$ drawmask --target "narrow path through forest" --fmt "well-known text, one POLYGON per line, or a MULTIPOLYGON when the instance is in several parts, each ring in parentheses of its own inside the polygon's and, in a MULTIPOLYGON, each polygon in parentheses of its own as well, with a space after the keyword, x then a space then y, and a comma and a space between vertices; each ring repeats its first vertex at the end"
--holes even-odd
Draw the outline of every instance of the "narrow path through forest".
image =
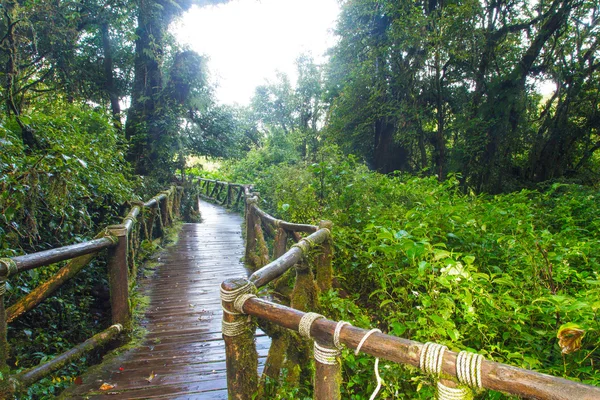
MULTIPOLYGON (((248 276, 243 264, 244 245, 241 233, 242 217, 210 203, 202 202, 200 206, 203 222, 199 224, 184 224, 177 243, 166 250, 159 259, 161 264, 156 273, 142 283, 142 294, 149 296, 150 302, 142 324, 148 333, 140 345, 110 360, 83 377, 83 383, 65 391, 64 398, 117 399, 227 399, 224 343, 221 334, 221 311, 219 293, 220 284, 224 279, 248 276), (114 386, 105 390, 99 390, 103 384, 114 386)), ((260 361, 264 361, 269 345, 269 338, 261 334, 256 338, 260 361)))

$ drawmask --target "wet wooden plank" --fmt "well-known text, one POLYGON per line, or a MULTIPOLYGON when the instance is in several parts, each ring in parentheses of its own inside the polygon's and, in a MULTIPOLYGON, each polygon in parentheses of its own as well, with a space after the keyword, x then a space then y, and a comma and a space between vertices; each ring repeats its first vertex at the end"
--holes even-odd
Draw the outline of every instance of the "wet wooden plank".
MULTIPOLYGON (((203 220, 201 224, 184 224, 178 242, 158 258, 162 264, 153 276, 143 282, 141 291, 151 299, 142 324, 148 333, 137 347, 109 360, 83 377, 83 384, 72 387, 63 394, 64 398, 105 399, 227 399, 224 343, 221 334, 221 310, 219 294, 220 283, 227 278, 249 276, 241 261, 244 254, 244 247, 241 231, 242 218, 235 214, 230 214, 220 207, 202 201, 201 206, 203 220), (113 389, 105 391, 98 390, 103 383, 114 385, 113 389)), ((256 340, 261 370, 271 341, 262 331, 257 331, 256 340)))

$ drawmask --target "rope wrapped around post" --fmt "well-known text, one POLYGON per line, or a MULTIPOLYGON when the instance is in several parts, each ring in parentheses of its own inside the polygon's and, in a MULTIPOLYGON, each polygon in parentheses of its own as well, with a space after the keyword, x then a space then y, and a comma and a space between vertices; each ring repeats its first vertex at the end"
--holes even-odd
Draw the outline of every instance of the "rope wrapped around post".
POLYGON ((0 275, 0 297, 6 293, 6 284, 7 278, 18 273, 18 267, 15 261, 9 258, 0 258, 0 264, 4 266, 3 270, 7 273, 0 275))
MULTIPOLYGON (((233 303, 233 309, 236 311, 232 311, 223 306, 222 305, 222 310, 227 314, 234 316, 239 316, 244 314, 243 309, 243 305, 249 298, 256 297, 257 289, 253 283, 247 280, 247 283, 233 290, 225 290, 222 286, 220 290, 220 294, 222 302, 227 303, 233 303)), ((222 331, 223 335, 232 337, 242 334, 248 328, 250 320, 246 319, 240 319, 232 322, 222 321, 222 331)))
POLYGON ((250 399, 258 387, 258 356, 254 339, 254 324, 250 316, 246 316, 243 309, 247 300, 256 296, 257 290, 256 286, 247 279, 239 278, 232 278, 224 281, 221 285, 220 293, 223 311, 222 328, 223 339, 225 343, 228 394, 229 398, 242 399, 250 399))

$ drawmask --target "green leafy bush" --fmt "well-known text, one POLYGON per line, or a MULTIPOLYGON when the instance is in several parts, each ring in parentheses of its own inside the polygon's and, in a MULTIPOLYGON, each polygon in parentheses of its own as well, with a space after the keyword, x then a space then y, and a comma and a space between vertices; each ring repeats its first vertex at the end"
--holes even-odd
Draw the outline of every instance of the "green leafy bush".
MULTIPOLYGON (((41 143, 40 149, 26 153, 19 136, 20 129, 14 120, 0 120, 0 140, 2 147, 0 154, 0 257, 8 257, 24 253, 29 253, 79 242, 92 238, 104 226, 117 222, 126 201, 131 200, 133 195, 131 179, 124 157, 125 146, 121 137, 114 129, 109 116, 86 105, 65 102, 59 99, 52 103, 37 102, 31 117, 21 117, 35 132, 41 143)), ((107 324, 107 289, 105 264, 101 261, 94 261, 50 298, 9 325, 11 356, 10 362, 15 371, 29 368, 69 349, 105 328, 107 324)), ((5 303, 9 306, 53 275, 62 265, 57 264, 29 271, 10 278, 5 303)), ((78 368, 70 364, 63 371, 29 388, 28 398, 53 398, 59 387, 69 384, 69 378, 78 368)))
MULTIPOLYGON (((348 319, 360 326, 376 326, 391 334, 424 342, 434 341, 446 344, 453 350, 473 349, 492 360, 598 385, 600 374, 594 366, 600 363, 599 300, 600 225, 596 217, 600 211, 600 191, 579 185, 557 183, 543 188, 495 196, 466 194, 459 190, 459 177, 453 176, 440 184, 434 177, 386 176, 372 172, 354 158, 342 156, 333 148, 323 148, 316 163, 286 162, 253 170, 252 159, 242 161, 225 172, 231 179, 252 182, 263 196, 261 207, 286 220, 305 223, 328 219, 334 221, 335 265, 338 280, 351 298, 340 298, 334 293, 326 294, 323 303, 331 317, 348 319), (557 338, 560 327, 572 322, 585 331, 580 348, 568 354, 561 351, 557 338)), ((387 396, 398 398, 431 398, 431 384, 412 369, 389 365, 382 367, 387 396)), ((345 354, 344 398, 366 399, 373 388, 372 359, 345 354)), ((504 398, 501 394, 489 392, 486 398, 504 398)))

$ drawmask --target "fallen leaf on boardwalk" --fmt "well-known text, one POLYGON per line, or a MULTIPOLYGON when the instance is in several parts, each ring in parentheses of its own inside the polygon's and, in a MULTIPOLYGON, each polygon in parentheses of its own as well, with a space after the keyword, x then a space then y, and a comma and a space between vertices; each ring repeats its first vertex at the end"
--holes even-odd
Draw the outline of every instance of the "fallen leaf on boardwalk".
POLYGON ((150 375, 146 380, 150 383, 152 382, 152 381, 156 376, 153 370, 150 375))
POLYGON ((75 386, 76 385, 80 385, 83 384, 83 381, 81 377, 76 377, 74 381, 75 386))
POLYGON ((124 368, 123 367, 119 367, 119 371, 122 371, 120 372, 124 371, 124 368))
POLYGON ((104 391, 110 390, 114 388, 115 388, 116 385, 113 385, 108 383, 104 383, 100 386, 99 390, 104 391))

